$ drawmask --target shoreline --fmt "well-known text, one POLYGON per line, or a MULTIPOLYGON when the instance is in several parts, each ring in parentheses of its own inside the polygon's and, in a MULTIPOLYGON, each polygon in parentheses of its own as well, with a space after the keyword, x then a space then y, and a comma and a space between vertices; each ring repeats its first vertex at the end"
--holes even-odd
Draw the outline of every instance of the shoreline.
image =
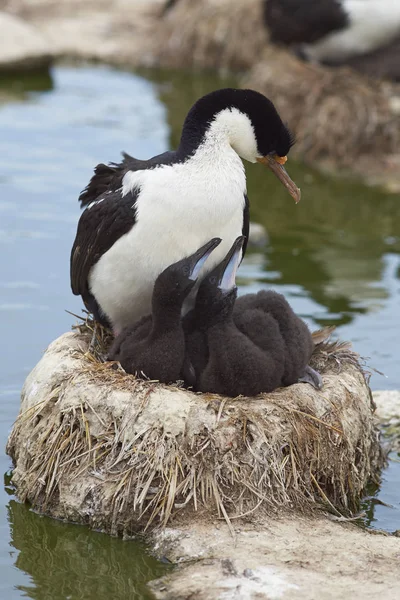
MULTIPOLYGON (((209 70, 222 74, 232 73, 238 79, 240 87, 252 87, 270 96, 295 131, 298 142, 292 151, 294 157, 333 177, 355 178, 370 186, 378 186, 390 193, 400 192, 400 84, 370 80, 346 68, 330 69, 302 63, 286 51, 270 46, 261 19, 261 0, 251 0, 241 3, 224 0, 218 4, 210 0, 195 5, 182 0, 166 15, 162 16, 163 0, 137 0, 134 4, 125 0, 99 1, 90 0, 83 5, 76 0, 64 0, 60 3, 50 0, 9 0, 0 14, 0 32, 6 27, 1 20, 2 14, 15 19, 17 27, 27 26, 43 53, 43 64, 64 59, 102 62, 119 68, 134 69, 146 68, 189 69, 194 73, 209 70), (247 36, 245 45, 235 43, 239 36, 247 36), (342 123, 341 128, 329 124, 338 120, 342 123), (338 128, 346 132, 346 139, 342 139, 338 128)), ((22 55, 25 48, 15 50, 24 65, 29 66, 30 47, 27 43, 25 60, 22 55)), ((0 58, 8 49, 0 45, 0 58)))

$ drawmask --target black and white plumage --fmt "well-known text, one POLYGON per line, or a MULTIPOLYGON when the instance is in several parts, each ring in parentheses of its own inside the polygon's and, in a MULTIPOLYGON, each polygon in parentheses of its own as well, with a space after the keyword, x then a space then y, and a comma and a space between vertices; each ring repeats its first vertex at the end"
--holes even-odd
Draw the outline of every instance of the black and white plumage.
POLYGON ((195 284, 198 274, 213 250, 217 247, 221 240, 217 238, 211 240, 191 256, 181 260, 165 269, 157 278, 154 286, 152 298, 152 312, 130 327, 125 328, 115 340, 108 354, 109 360, 118 360, 126 372, 157 380, 164 383, 174 382, 180 379, 185 355, 185 337, 181 317, 182 303, 195 284))
MULTIPOLYGON (((116 334, 150 311, 152 293, 155 280, 166 267, 192 253, 212 237, 221 237, 223 241, 210 258, 199 278, 220 262, 239 235, 248 236, 249 212, 244 167, 241 159, 266 164, 284 184, 297 202, 301 195, 282 166, 294 140, 271 101, 253 90, 222 89, 207 95, 196 102, 186 117, 178 149, 143 162, 126 155, 120 164, 98 165, 89 184, 80 197, 82 206, 86 208, 81 217, 71 255, 71 286, 74 294, 81 295, 85 304, 97 320, 110 323, 116 334)), ((194 303, 191 297, 186 304, 194 303)))
MULTIPOLYGON (((380 56, 387 60, 390 56, 390 45, 400 38, 400 2, 396 0, 264 0, 264 18, 272 41, 296 48, 308 60, 328 64, 349 64, 363 71, 360 57, 365 55, 371 58, 375 52, 380 53, 382 48, 387 47, 387 53, 380 56)), ((400 75, 399 68, 396 72, 400 75)))

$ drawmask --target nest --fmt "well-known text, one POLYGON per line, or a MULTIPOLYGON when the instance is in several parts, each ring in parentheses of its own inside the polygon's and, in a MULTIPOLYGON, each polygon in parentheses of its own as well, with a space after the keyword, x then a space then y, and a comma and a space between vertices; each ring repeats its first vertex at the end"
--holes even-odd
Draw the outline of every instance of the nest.
POLYGON ((159 21, 157 34, 152 51, 156 64, 174 68, 230 69, 235 71, 248 69, 252 65, 267 43, 268 39, 262 20, 262 5, 260 0, 203 0, 199 3, 188 0, 178 0, 173 8, 166 13, 159 21))
POLYGON ((225 518, 231 528, 231 521, 267 509, 268 513, 284 509, 309 510, 322 507, 336 514, 350 514, 358 509, 359 499, 369 481, 377 479, 384 460, 374 422, 371 395, 358 359, 346 344, 322 344, 312 360, 323 376, 324 390, 318 391, 306 384, 298 384, 253 398, 229 398, 208 394, 195 394, 178 386, 166 386, 154 381, 139 380, 123 371, 118 363, 104 363, 97 358, 108 344, 107 335, 100 335, 95 355, 88 350, 91 335, 89 322, 78 330, 64 334, 50 345, 43 357, 27 378, 22 393, 21 411, 8 440, 7 450, 15 464, 13 479, 20 500, 31 502, 34 509, 55 517, 83 523, 115 535, 128 535, 157 526, 165 526, 173 517, 193 518, 194 511, 225 518))
POLYGON ((360 155, 370 155, 381 164, 384 169, 389 167, 388 157, 398 151, 400 132, 399 108, 396 103, 400 96, 400 86, 366 78, 347 68, 326 68, 301 62, 287 52, 270 46, 265 49, 261 59, 253 68, 246 78, 244 84, 255 88, 271 97, 294 131, 297 139, 296 152, 307 157, 308 162, 326 158, 333 159, 335 163, 350 170, 355 162, 355 168, 360 155))
POLYGON ((179 0, 160 22, 154 53, 156 63, 169 67, 180 68, 188 67, 239 71, 245 74, 240 85, 258 90, 272 99, 296 136, 297 143, 293 150, 308 162, 313 164, 317 161, 324 166, 363 174, 369 181, 383 183, 390 189, 396 189, 400 184, 398 176, 400 129, 400 85, 368 78, 347 67, 331 68, 303 63, 288 51, 271 44, 263 21, 262 0, 233 0, 192 2, 188 0, 179 0))

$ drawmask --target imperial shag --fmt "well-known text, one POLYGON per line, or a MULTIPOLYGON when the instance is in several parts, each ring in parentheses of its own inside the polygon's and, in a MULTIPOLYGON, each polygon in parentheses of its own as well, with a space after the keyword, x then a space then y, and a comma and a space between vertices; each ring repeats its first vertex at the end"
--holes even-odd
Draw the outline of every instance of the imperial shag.
POLYGON ((399 0, 264 0, 264 16, 271 40, 276 43, 292 47, 305 59, 329 65, 347 64, 369 75, 400 80, 400 4, 399 0))
MULTIPOLYGON (((185 118, 179 148, 147 160, 138 160, 125 154, 122 163, 96 166, 94 175, 80 197, 81 205, 86 208, 80 219, 71 255, 71 286, 74 294, 81 295, 87 309, 103 324, 111 324, 115 334, 151 311, 151 300, 155 280, 166 267, 193 253, 212 237, 221 237, 222 241, 200 273, 200 279, 224 258, 235 239, 242 234, 247 240, 249 225, 249 203, 246 193, 246 179, 242 159, 267 165, 287 188, 297 203, 300 198, 300 192, 288 175, 283 166, 293 141, 293 137, 270 100, 254 90, 222 89, 208 94, 196 102, 185 118)), ((187 299, 184 312, 192 305, 197 287, 187 299)), ((244 242, 242 253, 247 249, 244 242)))

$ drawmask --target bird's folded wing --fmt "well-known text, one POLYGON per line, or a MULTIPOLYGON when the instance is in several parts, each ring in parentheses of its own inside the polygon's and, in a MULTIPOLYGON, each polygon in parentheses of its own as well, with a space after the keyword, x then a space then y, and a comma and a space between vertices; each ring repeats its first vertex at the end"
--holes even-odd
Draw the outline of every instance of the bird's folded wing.
POLYGON ((139 192, 135 190, 122 197, 120 191, 107 193, 104 198, 100 198, 82 213, 78 226, 76 237, 71 253, 70 265, 71 287, 74 294, 85 296, 88 290, 88 277, 91 269, 105 252, 107 252, 120 237, 128 232, 136 222, 136 200, 139 192))
POLYGON ((311 44, 332 32, 345 28, 348 23, 348 16, 343 7, 343 3, 338 0, 268 0, 264 5, 264 18, 272 41, 286 45, 299 44, 311 44))

